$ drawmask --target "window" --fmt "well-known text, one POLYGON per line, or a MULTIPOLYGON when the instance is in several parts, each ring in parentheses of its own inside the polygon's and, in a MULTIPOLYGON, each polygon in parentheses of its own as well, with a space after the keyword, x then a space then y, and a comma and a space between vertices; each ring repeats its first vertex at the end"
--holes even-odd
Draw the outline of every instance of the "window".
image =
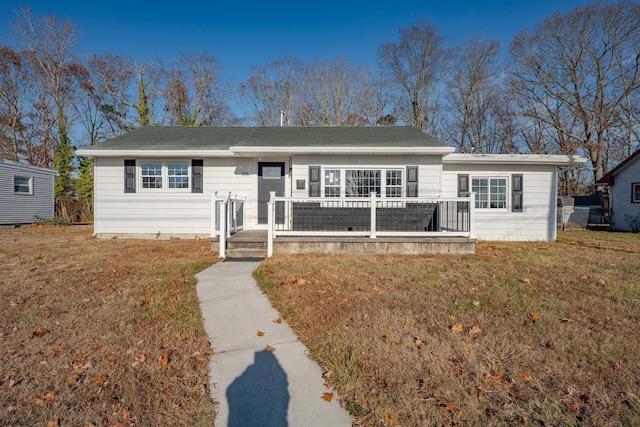
POLYGON ((631 202, 634 203, 640 203, 640 183, 632 183, 632 198, 631 202))
POLYGON ((141 166, 142 188, 145 189, 158 189, 162 188, 162 163, 142 163, 141 166))
POLYGON ((386 197, 402 197, 402 170, 386 170, 386 197))
POLYGON ((324 185, 325 197, 340 197, 341 193, 341 171, 337 169, 325 169, 324 174, 324 185))
POLYGON ((14 193, 19 194, 32 195, 32 178, 28 177, 18 176, 14 176, 14 193))
POLYGON ((189 189, 190 175, 189 163, 185 162, 141 162, 140 166, 141 186, 142 189, 157 189, 174 190, 189 189))
POLYGON ((475 207, 479 209, 506 209, 507 205, 507 178, 472 178, 472 192, 476 193, 475 207))
POLYGON ((187 163, 170 163, 167 165, 168 185, 168 189, 189 188, 189 177, 188 170, 189 168, 187 163))
POLYGON ((346 197, 369 197, 372 192, 376 192, 379 196, 381 193, 381 170, 345 170, 345 193, 346 197))

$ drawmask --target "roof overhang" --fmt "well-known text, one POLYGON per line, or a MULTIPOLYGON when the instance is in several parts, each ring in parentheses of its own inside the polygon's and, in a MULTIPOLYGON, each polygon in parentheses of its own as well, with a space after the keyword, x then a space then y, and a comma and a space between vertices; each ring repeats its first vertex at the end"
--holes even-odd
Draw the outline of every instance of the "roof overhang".
POLYGON ((266 146, 234 146, 229 149, 236 155, 244 157, 274 155, 304 154, 339 155, 447 155, 456 150, 452 147, 411 147, 409 146, 401 147, 345 146, 284 146, 280 147, 266 146))
POLYGON ((133 157, 161 158, 161 157, 184 158, 228 157, 234 157, 234 153, 228 150, 119 150, 79 149, 75 151, 78 156, 89 157, 108 157, 112 158, 133 157))
POLYGON ((588 161, 585 157, 574 155, 548 155, 526 154, 468 154, 454 153, 443 158, 443 163, 478 164, 527 164, 531 165, 538 164, 561 166, 573 166, 582 164, 588 161))

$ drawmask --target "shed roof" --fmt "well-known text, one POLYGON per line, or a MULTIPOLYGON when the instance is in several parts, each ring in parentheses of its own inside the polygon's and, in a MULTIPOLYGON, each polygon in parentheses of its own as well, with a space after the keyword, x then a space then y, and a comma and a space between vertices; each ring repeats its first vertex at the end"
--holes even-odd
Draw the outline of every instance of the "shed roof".
POLYGON ((596 180, 596 184, 605 184, 610 186, 614 185, 614 176, 617 174, 637 158, 640 158, 640 149, 634 153, 626 159, 619 164, 613 169, 604 176, 597 181, 596 180))

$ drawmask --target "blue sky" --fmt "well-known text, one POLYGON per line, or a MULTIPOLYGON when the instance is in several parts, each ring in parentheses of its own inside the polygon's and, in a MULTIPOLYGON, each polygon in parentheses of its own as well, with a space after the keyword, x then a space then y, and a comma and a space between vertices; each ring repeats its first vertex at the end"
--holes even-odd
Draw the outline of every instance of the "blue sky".
MULTIPOLYGON (((74 21, 81 33, 78 52, 84 54, 111 52, 144 60, 158 56, 171 60, 181 52, 199 50, 211 53, 218 59, 226 79, 236 84, 248 78, 251 65, 262 65, 289 54, 307 61, 316 58, 347 57, 352 64, 375 68, 377 48, 384 42, 397 40, 398 30, 423 18, 438 26, 441 34, 453 44, 475 34, 502 40, 504 52, 519 29, 534 27, 536 23, 555 12, 565 12, 588 1, 570 0, 503 0, 481 1, 460 0, 438 1, 429 0, 417 1, 370 1, 328 0, 313 2, 281 0, 268 2, 240 1, 230 2, 210 1, 88 0, 31 0, 28 4, 34 14, 54 14, 59 18, 74 21)), ((16 20, 15 10, 28 3, 20 0, 0 0, 0 45, 11 44, 9 23, 16 20)))

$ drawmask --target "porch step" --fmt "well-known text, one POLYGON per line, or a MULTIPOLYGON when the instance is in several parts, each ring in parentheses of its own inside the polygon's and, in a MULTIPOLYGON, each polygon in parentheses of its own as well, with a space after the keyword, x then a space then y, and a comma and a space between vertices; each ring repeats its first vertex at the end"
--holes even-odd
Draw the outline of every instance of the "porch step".
POLYGON ((257 248, 234 248, 232 249, 228 249, 226 253, 227 258, 261 258, 263 259, 267 257, 267 249, 257 248))

